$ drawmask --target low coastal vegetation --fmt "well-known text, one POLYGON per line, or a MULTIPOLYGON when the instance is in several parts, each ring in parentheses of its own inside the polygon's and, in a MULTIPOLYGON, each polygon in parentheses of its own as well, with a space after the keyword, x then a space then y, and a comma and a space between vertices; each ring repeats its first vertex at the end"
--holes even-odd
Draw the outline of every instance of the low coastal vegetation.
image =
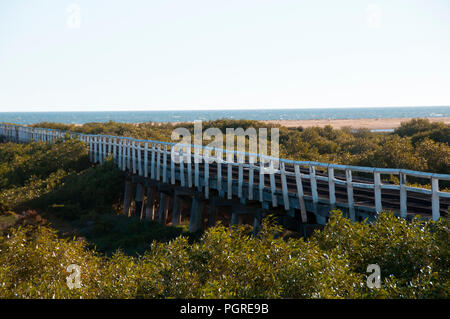
POLYGON ((41 226, 12 229, 8 235, 0 239, 0 296, 4 298, 275 298, 448 298, 450 289, 448 236, 449 232, 448 220, 442 220, 436 223, 416 220, 407 222, 384 212, 373 224, 351 223, 339 213, 335 211, 326 227, 307 240, 290 238, 286 240, 279 236, 282 229, 266 219, 259 237, 251 238, 251 228, 243 226, 228 228, 219 225, 207 230, 198 241, 191 243, 184 235, 167 242, 148 242, 149 248, 142 256, 134 257, 118 251, 108 258, 90 249, 84 241, 60 238, 51 228, 41 226), (72 263, 81 267, 81 287, 70 290, 65 281, 69 274, 66 270, 72 263), (368 264, 378 264, 381 270, 381 288, 367 288, 368 264))
POLYGON ((96 246, 101 252, 112 253, 119 247, 129 254, 143 253, 153 239, 171 239, 186 232, 184 228, 164 227, 155 222, 140 222, 138 218, 128 218, 119 214, 123 194, 124 180, 122 172, 109 160, 103 165, 95 167, 89 163, 86 149, 80 141, 68 140, 49 144, 38 142, 26 144, 5 143, 0 145, 0 232, 12 223, 19 225, 36 224, 40 225, 49 222, 65 236, 81 236, 88 239, 92 247, 96 246))
MULTIPOLYGON (((415 219, 408 222, 384 211, 374 223, 351 222, 338 211, 334 211, 326 226, 307 239, 288 236, 272 217, 264 219, 262 230, 257 237, 252 237, 250 226, 226 227, 220 224, 200 234, 188 234, 185 225, 170 227, 121 215, 123 176, 110 160, 95 167, 89 163, 85 146, 75 139, 48 144, 36 142, 26 144, 0 143, 0 298, 449 298, 450 284, 449 218, 444 216, 438 222, 415 219), (81 270, 81 288, 69 289, 65 280, 70 274, 66 268, 72 264, 79 265, 81 270), (381 288, 370 288, 366 285, 369 264, 378 264, 381 270, 381 288)), ((330 128, 292 129, 280 127, 280 142, 283 156, 303 160, 318 160, 360 165, 398 167, 449 173, 449 127, 414 119, 392 133, 375 133, 365 130, 335 130, 330 128)), ((133 136, 148 139, 167 140, 173 128, 171 124, 146 123, 138 125, 109 123, 78 126, 50 123, 37 125, 87 133, 133 136)), ((220 121, 203 123, 204 126, 229 127, 268 126, 254 121, 220 121)))

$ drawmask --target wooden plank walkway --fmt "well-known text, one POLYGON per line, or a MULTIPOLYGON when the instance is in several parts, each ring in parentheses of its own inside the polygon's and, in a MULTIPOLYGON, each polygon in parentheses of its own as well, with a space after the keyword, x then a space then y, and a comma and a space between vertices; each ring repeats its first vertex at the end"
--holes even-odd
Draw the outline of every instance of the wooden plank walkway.
POLYGON ((0 124, 0 135, 8 140, 19 142, 39 141, 52 142, 59 138, 72 137, 85 142, 88 148, 91 163, 103 163, 108 156, 112 156, 119 168, 132 174, 163 183, 196 189, 208 198, 211 190, 215 190, 228 199, 237 198, 243 203, 259 201, 262 207, 269 209, 281 208, 291 214, 297 210, 300 214, 302 221, 306 222, 307 212, 313 212, 316 216, 325 218, 332 207, 342 208, 352 220, 373 216, 382 210, 392 210, 405 218, 418 214, 437 220, 442 215, 447 214, 450 203, 450 192, 439 191, 439 181, 450 181, 450 175, 414 171, 402 169, 391 169, 330 164, 310 161, 295 161, 254 154, 210 148, 196 145, 185 145, 181 147, 174 143, 135 139, 126 137, 84 134, 48 129, 4 124, 0 124), (407 178, 419 178, 428 180, 432 189, 408 186, 407 178), (401 183, 397 185, 385 181, 388 175, 397 175, 401 183))

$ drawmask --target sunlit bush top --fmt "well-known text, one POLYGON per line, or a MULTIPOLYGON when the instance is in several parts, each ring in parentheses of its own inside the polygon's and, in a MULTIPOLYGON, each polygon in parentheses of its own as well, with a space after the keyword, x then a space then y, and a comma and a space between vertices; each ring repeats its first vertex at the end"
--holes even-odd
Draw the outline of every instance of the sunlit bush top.
POLYGON ((383 212, 374 224, 352 223, 336 211, 325 228, 306 241, 302 239, 284 239, 279 236, 280 230, 270 219, 266 219, 259 237, 251 238, 251 231, 246 225, 230 229, 219 225, 207 230, 198 242, 190 243, 186 237, 181 236, 166 243, 149 243, 150 249, 141 257, 130 257, 118 251, 111 257, 104 257, 87 248, 83 241, 58 238, 54 231, 46 227, 17 229, 0 240, 0 296, 4 298, 449 298, 449 224, 447 220, 425 222, 417 220, 408 222, 383 212), (66 281, 66 266, 77 263, 81 268, 81 288, 69 290, 66 281), (381 288, 368 288, 366 284, 368 264, 378 264, 381 269, 381 288))

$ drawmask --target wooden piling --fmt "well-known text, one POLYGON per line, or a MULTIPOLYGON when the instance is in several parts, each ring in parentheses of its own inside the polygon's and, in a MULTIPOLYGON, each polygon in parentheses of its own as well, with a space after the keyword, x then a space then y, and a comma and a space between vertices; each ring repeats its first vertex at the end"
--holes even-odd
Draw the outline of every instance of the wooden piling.
POLYGON ((145 214, 145 218, 148 220, 154 220, 155 218, 155 213, 154 198, 155 192, 151 187, 147 187, 146 202, 145 214))
POLYGON ((176 193, 174 193, 173 200, 172 219, 172 225, 175 226, 179 224, 181 211, 180 210, 180 200, 176 193))
POLYGON ((259 231, 261 230, 262 216, 262 209, 257 209, 257 211, 255 215, 254 221, 253 230, 252 236, 254 237, 258 235, 259 231))
POLYGON ((238 225, 239 223, 239 216, 237 212, 233 211, 231 217, 230 226, 238 225))
POLYGON ((132 195, 132 184, 130 180, 127 180, 125 183, 124 199, 123 206, 123 215, 128 215, 130 210, 131 199, 132 195))
POLYGON ((216 209, 217 208, 216 203, 216 197, 212 197, 209 202, 208 217, 208 226, 211 227, 215 225, 216 209))
POLYGON ((167 196, 165 193, 161 192, 160 195, 160 201, 159 205, 158 214, 159 223, 161 224, 165 224, 165 215, 167 203, 167 196))
POLYGON ((203 206, 204 203, 200 200, 198 195, 194 195, 192 201, 190 217, 189 232, 195 232, 200 229, 202 220, 203 206))
POLYGON ((142 220, 143 210, 143 202, 144 192, 143 185, 140 183, 139 182, 136 186, 135 206, 135 210, 134 214, 136 217, 140 217, 142 220))

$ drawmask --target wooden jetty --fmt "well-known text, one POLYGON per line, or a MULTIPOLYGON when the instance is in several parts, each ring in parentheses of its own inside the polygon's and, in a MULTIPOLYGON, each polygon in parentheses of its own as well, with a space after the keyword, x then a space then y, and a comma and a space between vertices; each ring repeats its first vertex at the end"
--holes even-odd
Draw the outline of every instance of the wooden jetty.
POLYGON ((256 233, 264 215, 274 213, 282 219, 283 223, 294 229, 305 231, 305 227, 316 224, 324 225, 332 208, 341 209, 352 221, 373 220, 381 210, 391 210, 405 219, 418 215, 435 220, 448 213, 450 202, 450 193, 439 190, 439 181, 450 181, 450 175, 391 168, 362 167, 306 161, 295 161, 258 154, 248 153, 196 145, 187 145, 117 136, 83 134, 52 129, 4 124, 0 124, 0 137, 8 141, 23 143, 34 141, 53 142, 57 139, 77 138, 86 144, 91 162, 102 164, 110 156, 120 169, 125 172, 124 213, 175 225, 189 215, 189 230, 193 232, 215 224, 220 212, 228 212, 220 218, 228 219, 230 225, 253 222, 256 233), (407 178, 428 180, 431 187, 412 187, 407 184, 407 178), (387 182, 388 175, 399 176, 399 185, 387 182))

